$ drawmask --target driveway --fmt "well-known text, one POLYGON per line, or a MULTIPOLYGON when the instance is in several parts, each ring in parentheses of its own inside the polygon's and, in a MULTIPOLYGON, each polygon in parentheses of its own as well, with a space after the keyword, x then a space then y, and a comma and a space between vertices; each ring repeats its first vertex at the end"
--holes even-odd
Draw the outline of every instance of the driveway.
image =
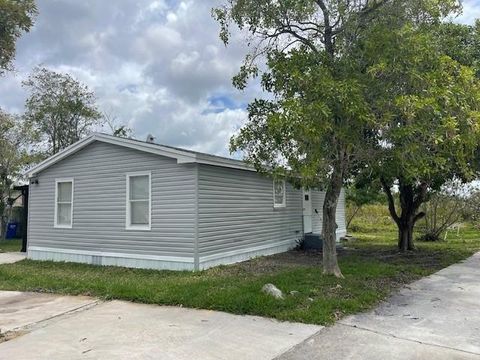
POLYGON ((366 359, 370 360, 399 359, 480 359, 480 252, 466 261, 446 268, 431 276, 422 279, 406 287, 372 312, 352 316, 339 321, 335 326, 324 329, 314 336, 278 358, 282 360, 307 359, 366 359))
POLYGON ((214 311, 136 304, 122 301, 100 302, 91 298, 61 297, 40 294, 0 292, 0 328, 14 330, 9 336, 10 340, 0 344, 1 359, 43 359, 47 360, 66 359, 185 359, 193 360, 226 359, 273 359, 319 331, 322 327, 310 325, 281 322, 266 318, 251 316, 240 316, 214 311))

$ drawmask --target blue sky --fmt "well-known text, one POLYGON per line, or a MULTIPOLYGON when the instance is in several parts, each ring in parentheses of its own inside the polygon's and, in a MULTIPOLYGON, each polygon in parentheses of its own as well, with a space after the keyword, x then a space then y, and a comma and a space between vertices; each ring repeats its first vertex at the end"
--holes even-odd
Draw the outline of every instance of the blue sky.
MULTIPOLYGON (((22 112, 26 95, 21 86, 21 82, 35 66, 41 64, 53 70, 71 73, 95 91, 100 109, 133 128, 137 137, 142 140, 149 132, 156 136, 157 142, 220 155, 228 155, 228 140, 246 120, 245 104, 261 94, 258 84, 253 84, 242 93, 231 87, 231 80, 247 50, 240 36, 235 35, 229 47, 225 48, 218 38, 218 26, 210 16, 210 9, 222 0, 186 0, 182 1, 164 0, 121 0, 109 1, 87 0, 37 0, 39 15, 33 30, 19 40, 15 71, 0 79, 0 107, 10 112, 22 112)), ((480 0, 464 1, 464 14, 454 21, 469 23, 480 17, 480 0)))

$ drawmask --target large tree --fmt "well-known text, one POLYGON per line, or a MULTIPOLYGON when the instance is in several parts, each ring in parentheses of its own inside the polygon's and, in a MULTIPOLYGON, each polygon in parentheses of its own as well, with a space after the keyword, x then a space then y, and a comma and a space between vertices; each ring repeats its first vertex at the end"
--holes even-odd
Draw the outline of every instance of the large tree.
POLYGON ((249 121, 231 142, 232 151, 241 150, 245 152, 245 159, 261 171, 276 176, 282 176, 302 187, 320 187, 326 192, 323 208, 323 263, 324 273, 342 276, 337 262, 336 249, 336 208, 341 189, 359 160, 363 160, 365 147, 364 136, 370 127, 371 113, 364 97, 363 66, 358 60, 356 45, 360 35, 368 22, 375 17, 378 11, 389 0, 230 0, 222 7, 214 9, 214 15, 221 25, 220 38, 227 44, 230 37, 230 25, 234 24, 251 34, 248 42, 252 50, 246 57, 238 75, 234 79, 234 85, 241 90, 246 87, 248 77, 259 75, 259 62, 265 60, 266 68, 261 76, 264 90, 273 94, 272 99, 256 100, 248 106, 249 121))
POLYGON ((33 20, 37 12, 34 0, 0 0, 0 75, 4 72, 12 69, 12 63, 15 56, 17 39, 21 36, 23 32, 28 32, 33 25, 33 20))
POLYGON ((448 181, 469 181, 474 178, 478 167, 477 151, 480 138, 480 83, 476 75, 475 62, 471 56, 479 50, 464 46, 462 52, 456 52, 457 59, 452 58, 451 48, 447 44, 451 42, 450 35, 455 33, 473 40, 476 36, 459 30, 455 25, 442 23, 443 17, 458 10, 456 2, 439 2, 430 17, 405 16, 405 12, 399 12, 397 17, 403 21, 381 21, 372 26, 364 44, 365 59, 371 79, 368 94, 376 119, 376 156, 373 163, 388 199, 390 213, 398 228, 398 246, 401 251, 414 249, 413 235, 414 225, 425 215, 420 206, 428 199, 430 194, 439 190, 448 181), (394 201, 397 192, 399 201, 394 201))
POLYGON ((46 154, 52 155, 74 143, 90 133, 101 117, 97 107, 94 93, 86 86, 67 74, 59 73, 43 68, 36 68, 23 84, 30 94, 25 103, 25 117, 47 145, 46 154))
POLYGON ((4 112, 0 109, 0 236, 4 238, 5 232, 5 225, 8 220, 9 199, 11 196, 13 183, 22 177, 22 171, 32 162, 36 161, 35 155, 32 154, 32 145, 34 142, 34 136, 29 126, 17 116, 11 115, 4 112))

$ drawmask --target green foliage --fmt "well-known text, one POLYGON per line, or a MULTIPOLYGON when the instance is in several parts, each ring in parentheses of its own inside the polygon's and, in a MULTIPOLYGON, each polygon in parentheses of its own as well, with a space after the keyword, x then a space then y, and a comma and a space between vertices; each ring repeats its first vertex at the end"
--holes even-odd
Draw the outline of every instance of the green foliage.
POLYGON ((354 184, 346 188, 346 202, 355 206, 360 207, 369 204, 381 203, 385 203, 385 197, 382 193, 379 187, 358 187, 354 184))
MULTIPOLYGON (((361 146, 364 133, 370 120, 368 107, 364 101, 362 84, 350 73, 346 72, 341 77, 338 73, 342 70, 339 66, 334 69, 319 62, 317 56, 303 49, 293 50, 287 55, 280 53, 271 54, 268 63, 269 71, 262 76, 263 87, 275 95, 274 100, 256 100, 248 106, 249 121, 241 130, 238 136, 232 138, 231 147, 232 151, 241 150, 246 151, 246 160, 253 164, 260 170, 272 171, 277 174, 290 175, 292 181, 300 180, 303 186, 315 186, 328 185, 333 164, 338 159, 338 155, 346 157, 361 156, 361 146)), ((342 177, 347 174, 348 168, 337 169, 342 177)))
POLYGON ((46 153, 50 155, 54 154, 74 143, 90 133, 93 126, 98 123, 101 116, 95 103, 95 96, 87 87, 67 74, 56 73, 45 68, 36 68, 30 76, 23 84, 30 93, 25 105, 26 110, 25 117, 33 127, 47 146, 46 153))
POLYGON ((426 214, 422 222, 419 223, 419 229, 422 233, 419 239, 423 241, 437 241, 441 240, 448 229, 453 226, 459 226, 464 219, 464 215, 469 203, 468 196, 471 191, 470 186, 465 186, 455 182, 450 182, 443 187, 441 191, 432 194, 426 202, 422 205, 422 209, 426 214))
POLYGON ((38 160, 36 156, 31 154, 32 145, 36 139, 32 130, 28 123, 19 118, 3 112, 0 109, 0 235, 4 236, 4 222, 8 217, 8 198, 11 197, 12 187, 15 181, 19 181, 22 177, 22 172, 29 164, 38 160))
POLYGON ((435 29, 435 36, 437 39, 442 52, 451 58, 463 65, 470 66, 475 69, 477 77, 480 76, 480 23, 477 19, 474 25, 468 25, 452 23, 447 22, 439 24, 437 29, 435 29))
POLYGON ((37 13, 37 11, 34 0, 0 0, 0 74, 13 68, 12 63, 14 59, 16 50, 16 42, 23 32, 28 32, 33 25, 33 20, 37 13))
POLYGON ((357 176, 356 181, 352 184, 346 187, 346 213, 347 229, 350 229, 350 225, 353 220, 365 205, 371 204, 386 203, 386 199, 381 190, 381 187, 378 181, 367 178, 362 178, 362 176, 357 176))
POLYGON ((389 145, 382 147, 381 165, 379 170, 384 178, 402 178, 405 183, 427 182, 429 186, 437 189, 454 176, 471 181, 475 174, 475 153, 480 137, 480 84, 475 75, 474 69, 460 64, 443 53, 437 43, 433 33, 406 25, 396 31, 385 32, 377 30, 367 44, 369 57, 373 64, 368 69, 373 79, 371 89, 372 104, 376 110, 380 136, 379 143, 389 145))
POLYGON ((465 200, 466 203, 463 209, 462 216, 464 220, 472 223, 476 228, 480 228, 480 189, 477 188, 469 193, 465 200))
POLYGON ((27 260, 7 265, 0 265, 0 290, 35 291, 64 294, 97 296, 106 299, 118 299, 150 304, 173 305, 224 311, 237 314, 248 314, 272 317, 282 320, 321 324, 331 324, 343 316, 367 310, 373 307, 399 287, 461 260, 480 250, 480 235, 478 231, 466 228, 459 237, 453 235, 444 242, 434 243, 422 243, 416 252, 401 255, 394 250, 396 232, 392 225, 381 230, 374 224, 366 233, 355 233, 357 240, 347 246, 355 250, 346 250, 338 257, 346 279, 339 279, 322 275, 318 264, 322 261, 318 254, 307 254, 295 251, 267 257, 262 257, 234 265, 222 266, 199 272, 160 271, 97 266, 80 264, 44 262, 27 260), (260 288, 266 283, 273 283, 287 295, 285 300, 274 299, 262 293, 260 288), (294 296, 288 293, 294 290, 300 293, 294 296))
POLYGON ((114 116, 106 112, 102 113, 102 118, 103 126, 107 126, 108 128, 109 133, 114 136, 117 137, 127 138, 133 135, 133 130, 126 125, 119 122, 119 121, 116 116, 114 116))
MULTIPOLYGON (((372 233, 392 232, 392 230, 395 225, 385 205, 380 203, 375 203, 373 204, 366 204, 360 208, 356 215, 352 220, 348 229, 349 233, 360 233, 365 235, 372 233)), ((352 205, 347 205, 347 212, 348 214, 351 210, 352 205)))
POLYGON ((5 252, 20 252, 20 251, 22 247, 22 240, 20 239, 10 239, 8 240, 0 240, 0 253, 5 252))
MULTIPOLYGON (((379 18, 365 33, 361 55, 365 62, 370 84, 368 88, 369 104, 374 111, 376 128, 372 133, 374 147, 368 171, 375 170, 388 196, 391 215, 399 227, 399 247, 404 250, 413 248, 412 234, 414 225, 424 214, 418 211, 422 203, 428 199, 431 193, 439 191, 446 182, 456 179, 467 182, 475 178, 478 170, 477 151, 480 135, 480 88, 474 61, 476 30, 472 27, 460 27, 440 21, 445 14, 454 14, 458 10, 453 2, 432 2, 419 3, 429 16, 413 16, 407 7, 394 9, 390 12, 396 18, 379 18), (454 34, 456 38, 470 38, 464 45, 457 45, 458 54, 453 54, 447 34, 454 34), (400 200, 396 205, 391 194, 394 185, 398 186, 400 200)), ((410 9, 416 9, 417 4, 412 3, 410 9)))

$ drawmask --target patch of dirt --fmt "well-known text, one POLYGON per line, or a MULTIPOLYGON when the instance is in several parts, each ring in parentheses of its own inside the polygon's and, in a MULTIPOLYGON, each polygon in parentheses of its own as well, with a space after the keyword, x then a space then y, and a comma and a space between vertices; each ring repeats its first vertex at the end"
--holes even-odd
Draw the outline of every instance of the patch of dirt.
POLYGON ((302 251, 292 250, 286 252, 267 256, 263 256, 229 266, 222 266, 208 270, 214 272, 216 276, 225 273, 225 275, 232 275, 232 273, 239 275, 243 274, 248 276, 263 275, 273 273, 284 270, 288 270, 293 268, 319 266, 320 268, 322 264, 322 251, 302 251))
POLYGON ((9 331, 5 333, 0 333, 0 343, 2 343, 13 339, 21 336, 27 333, 27 331, 9 331))
MULTIPOLYGON (((216 276, 223 274, 227 276, 232 274, 250 276, 257 276, 274 273, 284 270, 288 270, 293 268, 310 267, 322 267, 322 251, 304 251, 292 250, 286 252, 268 256, 259 257, 233 265, 214 268, 209 271, 216 276)), ((405 253, 399 253, 395 248, 387 249, 383 247, 362 249, 350 247, 338 249, 337 252, 339 258, 351 255, 370 261, 373 259, 390 264, 408 264, 417 266, 423 269, 438 269, 442 268, 442 264, 445 254, 440 251, 422 251, 418 250, 405 253)), ((403 279, 398 279, 399 284, 403 283, 403 279)))

